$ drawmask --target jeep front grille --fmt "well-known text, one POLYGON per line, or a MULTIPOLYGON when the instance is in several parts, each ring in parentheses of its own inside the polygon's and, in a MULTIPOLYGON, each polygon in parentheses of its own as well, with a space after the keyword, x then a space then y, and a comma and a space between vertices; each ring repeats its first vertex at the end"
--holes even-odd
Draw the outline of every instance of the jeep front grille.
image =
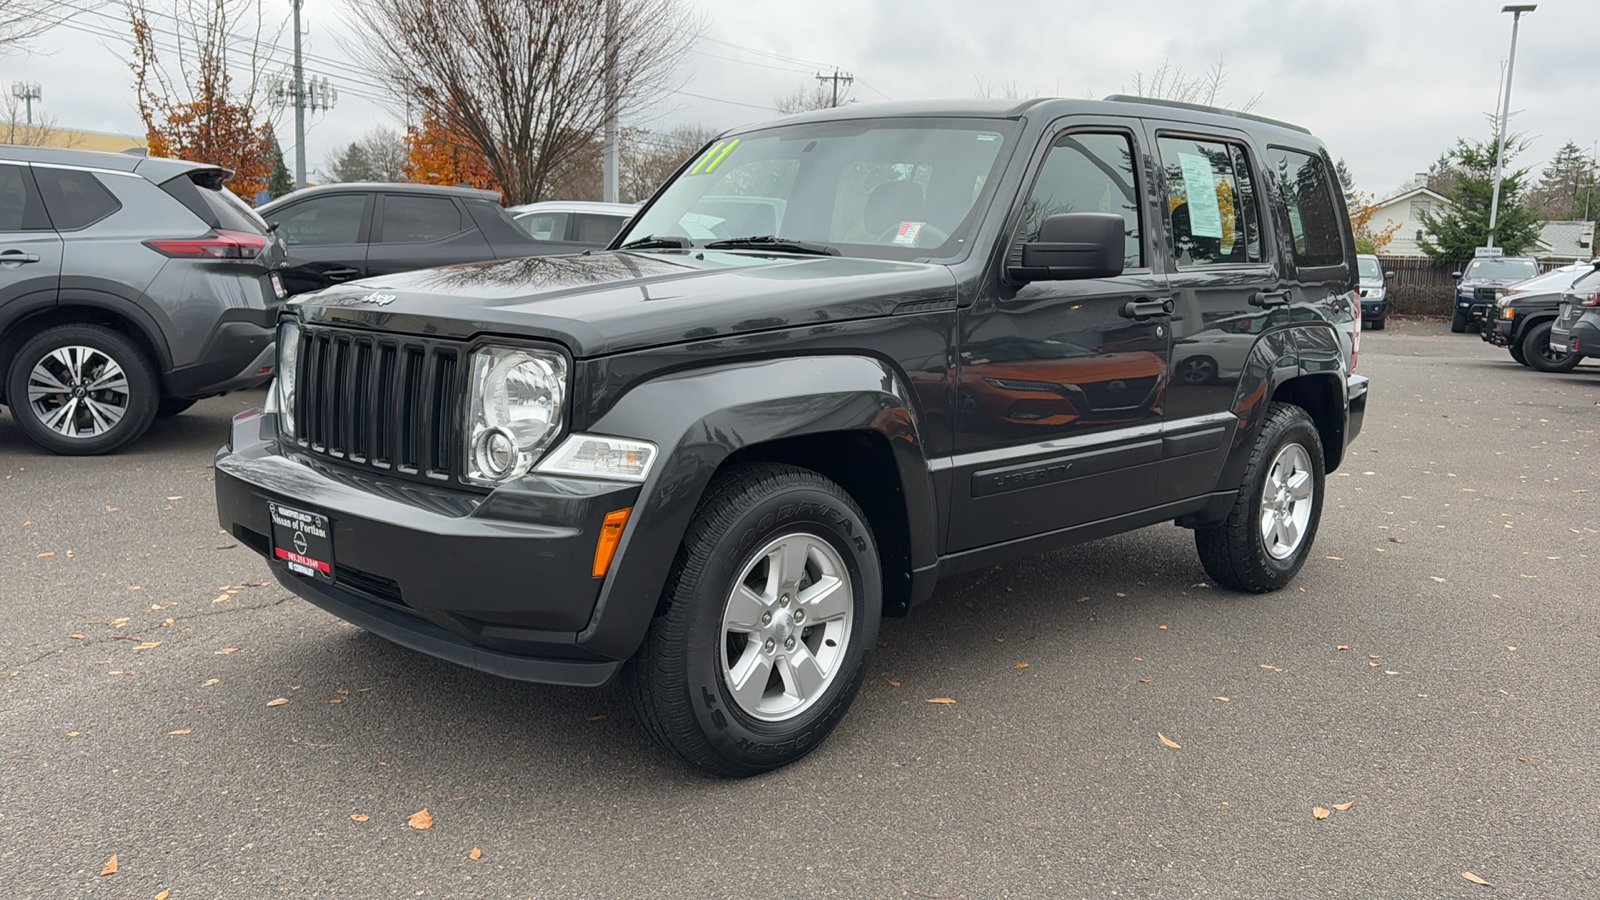
POLYGON ((294 415, 298 445, 303 451, 356 466, 429 481, 455 481, 460 463, 461 347, 449 342, 307 326, 302 329, 296 379, 294 415))

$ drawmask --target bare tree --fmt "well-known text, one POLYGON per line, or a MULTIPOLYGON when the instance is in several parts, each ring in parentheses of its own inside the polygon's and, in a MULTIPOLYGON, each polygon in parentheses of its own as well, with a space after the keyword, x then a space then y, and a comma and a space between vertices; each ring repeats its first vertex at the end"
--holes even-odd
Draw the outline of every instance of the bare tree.
POLYGON ((680 125, 665 132, 632 131, 623 133, 622 149, 621 196, 625 202, 638 202, 646 199, 684 163, 716 137, 716 131, 703 125, 680 125))
POLYGON ((370 130, 359 140, 351 143, 344 149, 331 156, 319 177, 326 182, 402 182, 406 180, 407 153, 403 137, 395 130, 380 126, 370 130))
POLYGON ((433 112, 480 151, 511 204, 542 199, 552 187, 552 177, 577 156, 588 152, 607 117, 607 72, 615 86, 619 118, 639 113, 660 97, 703 26, 679 0, 455 0, 349 0, 350 15, 360 39, 351 51, 375 74, 398 105, 407 103, 433 112), (614 4, 615 12, 608 29, 607 7, 614 4))
POLYGON ((1013 80, 999 82, 989 81, 980 75, 975 77, 975 84, 974 97, 986 99, 1018 99, 1020 95, 1017 82, 1013 80))
POLYGON ((1221 98, 1221 90, 1228 76, 1225 58, 1220 56, 1202 75, 1190 77, 1182 66, 1174 66, 1169 58, 1147 75, 1141 70, 1135 72, 1133 88, 1124 91, 1137 96, 1214 106, 1230 107, 1242 112, 1248 111, 1259 104, 1263 94, 1258 93, 1237 106, 1228 103, 1221 98))
POLYGON ((104 0, 94 0, 74 5, 55 0, 0 0, 0 52, 20 49, 27 46, 28 42, 64 21, 103 5, 104 0))
POLYGON ((852 102, 849 98, 850 87, 847 83, 840 93, 837 105, 834 101, 832 89, 823 85, 820 80, 813 84, 802 84, 789 94, 774 98, 773 107, 781 114, 790 115, 820 109, 830 108, 852 102))
POLYGON ((23 100, 8 92, 0 100, 0 143, 24 146, 45 146, 69 148, 81 142, 81 138, 70 132, 56 131, 57 119, 54 115, 35 110, 30 123, 25 110, 23 100))

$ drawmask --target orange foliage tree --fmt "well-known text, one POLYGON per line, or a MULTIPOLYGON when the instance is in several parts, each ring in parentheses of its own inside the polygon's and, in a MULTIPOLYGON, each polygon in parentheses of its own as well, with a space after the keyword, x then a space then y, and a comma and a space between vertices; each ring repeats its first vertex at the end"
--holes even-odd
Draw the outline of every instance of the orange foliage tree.
POLYGON ((1358 252, 1377 255, 1383 252, 1401 226, 1399 222, 1392 222, 1385 227, 1374 229, 1372 221, 1377 209, 1375 196, 1358 193, 1353 193, 1348 204, 1348 212, 1358 252))
POLYGON ((502 188, 491 173, 488 161, 471 140, 452 126, 434 109, 425 110, 421 124, 408 126, 405 137, 406 160, 405 171, 409 180, 416 183, 452 185, 468 185, 478 188, 498 191, 502 188))
POLYGON ((236 92, 226 61, 227 22, 225 4, 206 5, 212 17, 193 20, 203 39, 191 44, 195 59, 180 59, 173 75, 164 67, 157 51, 154 32, 142 3, 129 3, 134 49, 133 68, 139 110, 147 130, 149 154, 218 165, 236 172, 228 187, 248 202, 267 186, 277 154, 270 124, 256 115, 254 89, 236 92))

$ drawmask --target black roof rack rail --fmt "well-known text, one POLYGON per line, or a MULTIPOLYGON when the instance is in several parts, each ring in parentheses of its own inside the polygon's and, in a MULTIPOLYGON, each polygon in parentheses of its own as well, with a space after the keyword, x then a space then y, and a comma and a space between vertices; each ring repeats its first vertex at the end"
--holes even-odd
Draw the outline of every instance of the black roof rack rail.
POLYGON ((1255 114, 1192 103, 1131 95, 1115 94, 1102 98, 1108 101, 1140 103, 1241 118, 1281 127, 1308 134, 1312 133, 1309 129, 1295 124, 1255 114))

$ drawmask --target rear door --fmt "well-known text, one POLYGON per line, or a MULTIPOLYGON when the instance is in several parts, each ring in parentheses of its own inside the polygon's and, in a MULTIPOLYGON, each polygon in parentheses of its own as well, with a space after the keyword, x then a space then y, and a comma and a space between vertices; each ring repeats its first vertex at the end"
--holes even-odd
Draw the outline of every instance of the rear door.
POLYGON ((0 330, 27 312, 56 304, 63 254, 61 237, 52 228, 29 167, 18 163, 0 163, 0 330))
POLYGON ((1148 151, 1137 119, 1073 117, 1046 136, 1024 190, 1012 209, 1012 232, 980 298, 961 314, 958 356, 956 451, 948 550, 957 551, 1063 529, 1144 509, 1152 504, 1162 443, 1160 429, 1169 358, 1169 330, 1166 315, 1133 317, 1129 304, 1164 301, 1169 287, 1150 239, 1155 196, 1141 161, 1148 151), (1020 260, 1021 244, 1035 239, 1046 216, 1071 212, 1119 213, 1126 221, 1125 272, 1114 278, 1017 283, 1007 277, 1008 265, 1020 260))
POLYGON ((1322 152, 1313 149, 1269 146, 1266 159, 1283 202, 1284 221, 1278 226, 1291 257, 1293 280, 1288 285, 1293 319, 1298 322, 1328 321, 1334 325, 1335 340, 1316 344, 1317 329, 1297 330, 1299 365, 1302 372, 1333 371, 1341 375, 1353 366, 1353 352, 1358 349, 1359 333, 1356 321, 1359 309, 1353 240, 1348 239, 1348 219, 1343 208, 1342 192, 1335 187, 1330 163, 1322 152))
POLYGON ((288 257, 288 266, 280 272, 287 293, 292 295, 320 289, 330 285, 363 277, 367 272, 367 241, 370 228, 372 194, 359 192, 318 194, 273 210, 266 217, 268 222, 276 224, 288 257))
POLYGON ((495 254, 473 219, 455 198, 404 193, 384 193, 379 195, 379 205, 375 213, 375 233, 367 255, 368 273, 374 276, 434 267, 495 259, 495 254))

